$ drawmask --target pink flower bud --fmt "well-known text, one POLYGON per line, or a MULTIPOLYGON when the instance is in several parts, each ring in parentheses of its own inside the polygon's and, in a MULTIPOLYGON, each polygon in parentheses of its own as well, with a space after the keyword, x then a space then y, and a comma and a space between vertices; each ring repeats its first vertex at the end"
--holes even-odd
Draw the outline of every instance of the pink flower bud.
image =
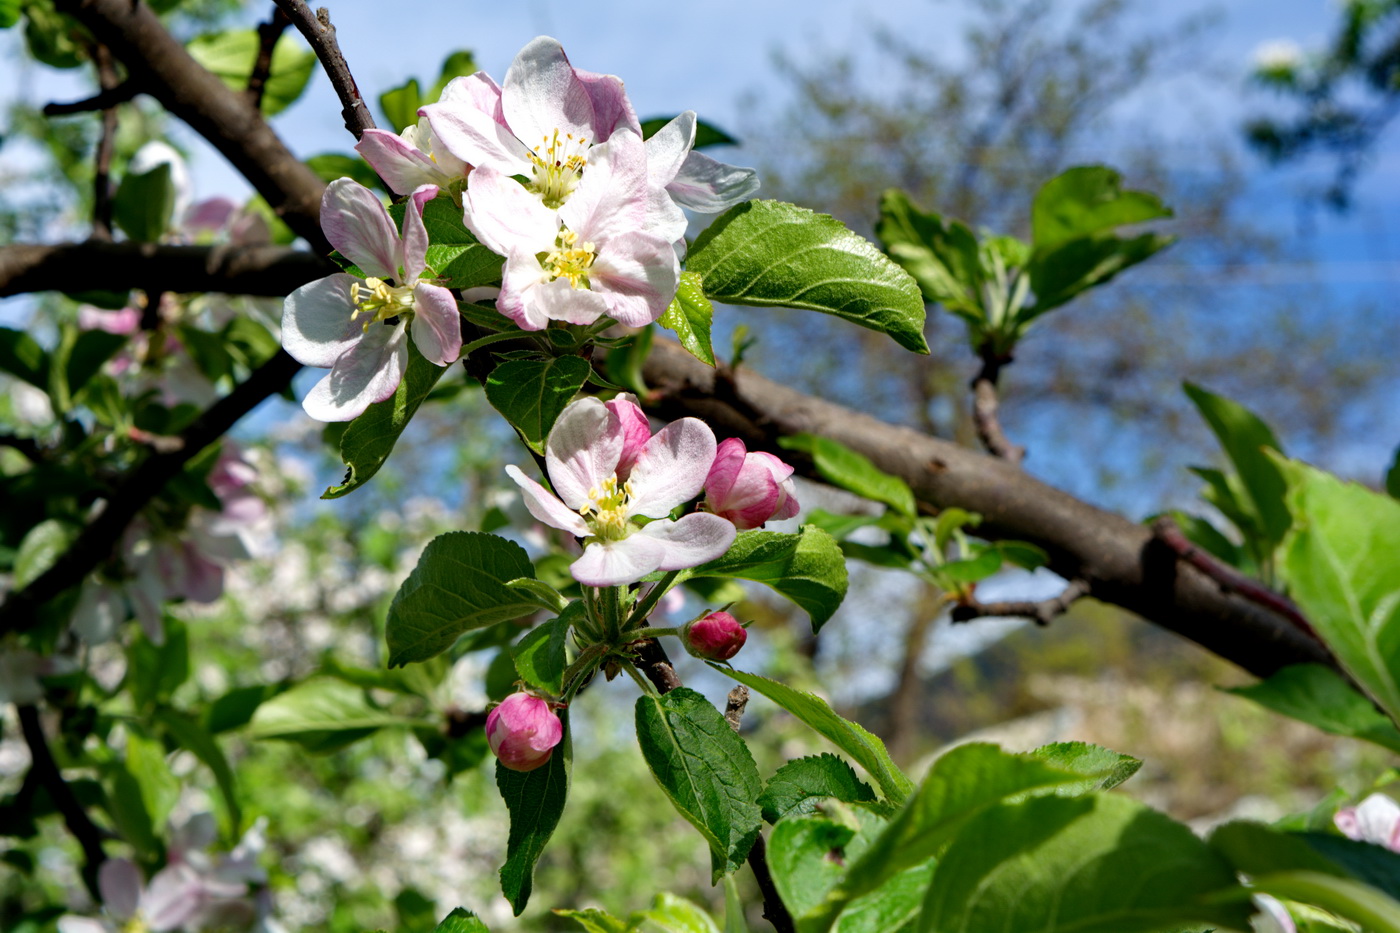
POLYGON ((708 660, 723 661, 732 658, 745 644, 747 636, 745 628, 729 613, 722 611, 714 611, 686 625, 682 633, 682 639, 688 651, 693 655, 708 660))
POLYGON ((488 714, 485 727, 489 746, 505 767, 519 771, 531 771, 546 763, 563 736, 563 725, 549 702, 526 693, 516 693, 506 698, 488 714))
POLYGON ((741 531, 758 528, 768 521, 789 518, 797 514, 799 508, 791 478, 794 468, 772 455, 762 452, 747 452, 743 441, 729 437, 718 445, 716 457, 705 482, 706 506, 710 511, 730 521, 741 531))
POLYGON ((616 470, 617 479, 623 483, 627 480, 637 459, 652 437, 649 421, 631 394, 625 393, 605 403, 608 410, 618 417, 621 424, 621 432, 623 439, 623 448, 616 470))

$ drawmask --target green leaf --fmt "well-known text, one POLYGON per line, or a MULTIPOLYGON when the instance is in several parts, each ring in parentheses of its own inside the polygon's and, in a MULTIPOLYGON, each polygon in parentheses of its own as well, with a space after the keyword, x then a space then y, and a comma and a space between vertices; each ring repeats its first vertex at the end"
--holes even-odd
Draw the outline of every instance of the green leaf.
POLYGON ((26 43, 31 54, 38 60, 54 68, 64 69, 80 67, 88 59, 78 38, 84 33, 73 19, 57 11, 52 4, 37 2, 22 3, 26 21, 24 32, 26 43))
POLYGON ((1186 382, 1184 390, 1214 432, 1242 481, 1250 507, 1249 511, 1265 539, 1263 552, 1268 553, 1287 531, 1292 522, 1284 500, 1286 485, 1281 469, 1266 451, 1283 451, 1272 430, 1258 417, 1237 403, 1186 382))
POLYGON ((1255 822, 1241 820, 1228 822, 1214 829, 1209 836, 1209 845, 1222 855, 1237 870, 1250 876, 1298 870, 1344 875, 1345 871, 1308 844, 1300 834, 1284 832, 1255 822))
POLYGON ((875 890, 855 900, 838 916, 833 929, 838 933, 886 933, 905 930, 918 914, 935 868, 934 860, 929 860, 897 874, 875 890))
POLYGON ((682 686, 660 697, 643 695, 636 702, 636 728, 641 751, 656 780, 681 815, 694 826, 709 843, 712 860, 712 883, 742 865, 761 828, 761 811, 755 802, 761 790, 760 779, 748 747, 705 696, 682 686))
POLYGON ((78 534, 78 529, 69 523, 55 519, 48 519, 33 526, 24 536, 14 557, 12 587, 16 591, 22 589, 53 566, 66 551, 78 534))
POLYGON ((190 752, 209 768, 218 787, 235 836, 240 835, 242 820, 233 771, 217 740, 194 718, 171 708, 162 708, 155 713, 156 720, 177 744, 190 752))
POLYGON ((1392 463, 1385 476, 1384 485, 1387 492, 1392 498, 1400 499, 1400 447, 1397 447, 1392 463))
MULTIPOLYGON (((1179 510, 1169 510, 1164 514, 1170 516, 1189 541, 1230 566, 1239 568, 1244 558, 1240 547, 1231 541, 1208 520, 1179 510)), ((1154 515, 1143 521, 1149 525, 1159 517, 1154 515)))
MULTIPOLYGON (((228 30, 194 38, 186 47, 194 59, 217 76, 231 89, 239 91, 245 90, 262 42, 256 30, 228 30)), ((263 89, 261 108, 264 114, 272 116, 282 112, 301 96, 317 63, 316 55, 290 34, 283 34, 274 47, 267 79, 263 89)))
POLYGON ((111 765, 107 775, 109 779, 108 808, 123 838, 132 843, 143 857, 157 857, 160 851, 158 834, 164 827, 180 792, 180 783, 170 771, 161 744, 129 729, 126 738, 125 760, 111 765))
POLYGON ((250 721, 258 706, 277 692, 275 685, 259 684, 234 688, 216 699, 208 706, 201 717, 204 728, 212 735, 242 727, 250 721))
POLYGON ((761 676, 716 665, 710 666, 763 695, 826 738, 869 773, 879 786, 886 800, 894 806, 901 805, 913 789, 913 785, 891 760, 881 740, 860 726, 837 715, 823 699, 761 676))
POLYGON ((101 369, 104 364, 127 343, 126 335, 110 334, 100 330, 92 330, 78 334, 67 354, 66 367, 66 379, 69 392, 75 397, 101 369))
POLYGON ((1011 798, 1033 791, 1045 793, 1083 785, 1082 775, 1029 757, 1011 754, 991 745, 978 743, 960 746, 939 757, 909 801, 859 859, 851 866, 843 883, 832 892, 823 906, 810 914, 817 929, 824 929, 851 901, 878 889, 902 872, 933 857, 976 815, 1011 798))
MULTIPOLYGON (((422 217, 430 242, 426 255, 426 263, 439 279, 439 284, 455 289, 465 289, 498 282, 504 260, 477 241, 465 225, 462 211, 450 197, 439 197, 425 203, 422 217)), ((390 208, 391 217, 401 226, 404 201, 390 208)), ((498 324, 505 319, 496 312, 493 322, 498 324)))
POLYGON ((929 352, 924 337, 924 304, 916 282, 870 243, 833 218, 790 204, 773 201, 749 201, 730 208, 697 237, 687 259, 687 269, 703 276, 705 294, 713 300, 740 305, 799 308, 827 313, 889 335, 904 348, 921 353, 929 352))
POLYGON ((125 684, 138 711, 143 712, 165 701, 188 679, 190 671, 190 654, 187 625, 167 614, 162 621, 164 639, 159 645, 142 632, 127 647, 128 670, 125 684))
POLYGON ((1252 877, 1251 889, 1277 897, 1318 907, 1356 924, 1367 933, 1400 933, 1400 903, 1362 883, 1330 875, 1310 872, 1284 872, 1252 877))
POLYGON ((696 358, 711 366, 716 366, 711 340, 711 329, 713 317, 713 305, 704 293, 701 277, 694 272, 686 271, 681 273, 677 294, 657 322, 661 326, 675 333, 682 346, 696 358))
POLYGON ((848 580, 845 559, 840 547, 829 534, 814 526, 806 525, 796 534, 754 530, 740 533, 726 555, 684 573, 685 578, 715 577, 738 578, 764 583, 790 599, 808 613, 815 632, 830 619, 846 595, 848 580))
POLYGON ((761 808, 764 820, 773 824, 787 815, 811 813, 822 799, 833 798, 848 803, 875 803, 876 795, 868 785, 858 779, 850 765, 842 759, 829 753, 792 760, 779 768, 768 782, 757 801, 761 808))
POLYGON ((1003 560, 1023 569, 1034 570, 1048 564, 1048 554, 1041 548, 1028 542, 1014 541, 997 541, 990 546, 1002 556, 1003 560))
POLYGON ((1032 210, 1032 239, 1036 251, 1048 250, 1077 238, 1089 237, 1123 226, 1172 216, 1172 211, 1157 197, 1147 192, 1122 189, 1120 173, 1104 166, 1080 166, 1065 171, 1042 186, 1034 200, 1032 210))
MULTIPOLYGON (((567 665, 566 646, 570 623, 568 619, 562 616, 539 625, 510 650, 516 671, 521 679, 527 683, 557 697, 563 694, 563 675, 567 665)), ((582 611, 582 603, 572 603, 582 611)))
POLYGON ((139 174, 128 173, 123 178, 112 201, 113 220, 130 239, 137 242, 156 242, 169 228, 174 206, 175 191, 171 178, 171 167, 169 163, 161 163, 149 171, 139 174))
POLYGON ((422 98, 417 78, 410 78, 406 83, 383 93, 379 98, 379 105, 389 125, 398 133, 410 126, 416 126, 419 120, 418 109, 426 103, 422 98))
POLYGON ((430 658, 449 648, 462 633, 531 614, 539 609, 530 595, 504 585, 513 579, 535 576, 533 568, 523 547, 499 536, 472 532, 450 532, 432 540, 391 603, 386 624, 386 638, 390 653, 388 664, 393 667, 430 658))
POLYGON ((419 721, 387 712, 370 705, 362 689, 332 678, 316 678, 300 684, 260 705, 251 718, 250 735, 256 739, 278 739, 296 742, 312 752, 330 752, 350 744, 386 727, 418 725, 419 721))
MULTIPOLYGON (((695 139, 692 149, 699 149, 709 146, 732 145, 739 145, 739 140, 714 125, 702 120, 697 120, 695 139)), ((642 136, 646 140, 671 121, 675 117, 653 117, 641 121, 642 136)))
POLYGON ((458 906, 436 926, 434 933, 490 933, 488 927, 470 911, 458 906))
MULTIPOLYGON (((854 812, 845 815, 853 819, 841 820, 810 814, 799 814, 782 819, 774 828, 769 839, 767 853, 775 887, 801 929, 807 928, 802 919, 821 908, 830 892, 841 882, 849 862, 858 858, 881 827, 881 821, 872 815, 854 812)), ((825 928, 819 924, 812 929, 825 928)))
POLYGON ((983 276, 977 239, 969 228, 958 220, 946 219, 936 213, 922 211, 903 191, 888 188, 882 196, 876 234, 890 256, 916 280, 925 301, 941 304, 948 310, 975 325, 985 323, 986 313, 982 305, 983 276))
POLYGON ((341 153, 322 153, 306 159, 305 163, 319 178, 328 183, 342 177, 348 177, 368 188, 383 189, 383 183, 373 169, 360 158, 341 153))
POLYGON ((957 929, 969 933, 1033 929, 1098 933, 1174 930, 1191 925, 1216 924, 1232 929, 1247 929, 1252 909, 1247 902, 1214 902, 1211 896, 1238 889, 1233 869, 1186 827, 1122 795, 1103 794, 1085 798, 1042 797, 991 807, 971 819, 940 859, 924 903, 918 929, 927 932, 957 929))
POLYGON ((1002 551, 993 545, 974 545, 973 555, 964 559, 947 562, 929 569, 944 589, 957 589, 960 585, 980 581, 1000 571, 1003 563, 1002 551))
POLYGON ((713 919, 700 907, 687 899, 667 893, 656 894, 651 909, 634 913, 630 928, 641 929, 640 924, 647 921, 663 933, 721 933, 713 919))
POLYGON ((566 711, 559 714, 564 726, 564 739, 544 765, 527 772, 514 771, 497 762, 496 783, 509 812, 510 822, 506 861, 500 870, 502 890, 517 917, 525 910, 532 889, 534 866, 558 823, 566 802, 572 754, 566 711))
POLYGON ((1328 733, 1366 740, 1400 754, 1400 730, 1334 670, 1319 664, 1302 664, 1283 668, 1263 682, 1225 691, 1246 698, 1274 711, 1307 723, 1328 733))
POLYGON ((8 29, 17 24, 20 18, 22 5, 21 0, 0 0, 0 29, 8 29))
POLYGON ((44 391, 48 391, 48 356, 42 348, 27 332, 8 328, 0 328, 0 368, 14 376, 44 391))
POLYGON ((1279 571, 1295 601, 1345 669, 1395 721, 1400 722, 1400 502, 1298 462, 1278 459, 1288 482, 1288 505, 1295 522, 1282 544, 1279 571))
POLYGON ((375 475, 388 459, 399 437, 431 390, 448 370, 424 358, 410 340, 408 368, 393 396, 373 404, 349 424, 341 438, 340 449, 347 471, 341 484, 327 488, 320 498, 325 499, 340 498, 361 487, 375 475))
POLYGON ((1352 877, 1373 887, 1392 898, 1400 897, 1400 855, 1384 846, 1320 832, 1304 832, 1295 834, 1315 851, 1342 868, 1352 877))
POLYGON ((578 910, 556 908, 552 911, 555 915, 574 920, 589 933, 629 933, 636 928, 633 925, 597 908, 590 908, 578 910))
POLYGON ((591 371, 589 362, 575 355, 541 360, 509 360, 498 365, 488 377, 485 390, 488 401, 518 430, 525 441, 537 453, 543 453, 546 438, 556 419, 583 386, 591 371))
POLYGON ((939 512, 934 531, 934 550, 942 555, 956 532, 968 527, 977 527, 981 521, 981 516, 956 507, 948 507, 939 512))
POLYGON ((746 919, 743 901, 733 875, 729 875, 724 878, 725 896, 724 933, 750 933, 746 919))
POLYGON ((1127 239, 1111 236, 1088 237, 1071 240, 1046 251, 1037 249, 1026 269, 1036 302, 1019 310, 1015 319, 1019 328, 1024 329, 1034 319, 1063 304, 1092 287, 1106 283, 1122 271, 1145 260, 1174 242, 1173 237, 1150 233, 1127 239))
POLYGON ((866 457, 836 441, 805 432, 780 438, 779 445, 786 449, 803 451, 811 456, 818 472, 827 482, 868 499, 889 505, 902 515, 912 518, 915 514, 915 502, 913 492, 903 480, 879 469, 866 457))
POLYGON ((1077 741, 1047 744, 1026 753, 1027 757, 1042 761, 1061 770, 1083 775, 1083 782, 1060 785, 1055 792, 1063 796, 1071 796, 1094 791, 1109 790, 1128 780, 1142 767, 1142 761, 1099 746, 1077 741))

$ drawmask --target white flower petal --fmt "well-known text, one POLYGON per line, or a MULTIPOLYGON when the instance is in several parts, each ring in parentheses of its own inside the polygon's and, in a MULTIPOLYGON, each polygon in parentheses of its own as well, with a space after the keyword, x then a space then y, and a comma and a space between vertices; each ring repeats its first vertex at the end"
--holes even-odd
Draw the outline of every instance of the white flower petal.
POLYGON ((105 908, 115 918, 123 921, 135 915, 142 897, 143 883, 139 868, 128 859, 110 859, 103 862, 98 871, 98 889, 105 908))
POLYGON ((449 100, 445 92, 442 102, 422 107, 418 113, 427 118, 433 132, 446 151, 464 163, 479 168, 488 166, 508 174, 530 174, 529 148, 491 114, 478 108, 470 93, 449 100))
POLYGON ((658 518, 668 515, 672 509, 696 496, 702 488, 716 455, 717 445, 713 432, 707 425, 695 418, 682 418, 659 431, 641 451, 630 475, 629 482, 632 491, 629 509, 630 514, 658 518))
POLYGON ((542 36, 534 39, 520 51, 507 72, 502 87, 502 108, 507 122, 516 136, 529 147, 550 138, 555 131, 594 142, 595 112, 589 90, 578 77, 557 40, 542 36))
POLYGON ((541 315, 549 320, 556 320, 578 325, 590 325, 609 312, 609 306, 604 296, 597 292, 586 289, 574 289, 565 278, 541 284, 531 288, 526 299, 532 306, 531 317, 536 318, 541 315))
POLYGON ((149 887, 141 899, 141 914, 149 929, 156 932, 173 930, 183 926, 193 918, 203 905, 205 892, 202 880, 192 866, 187 863, 170 864, 153 876, 149 887))
POLYGON ((640 135, 624 129, 615 134, 607 143, 596 147, 590 152, 589 163, 575 191, 558 211, 559 221, 577 235, 581 241, 590 241, 602 247, 612 239, 642 228, 648 212, 649 192, 647 181, 647 151, 640 135))
POLYGON ((707 513, 690 513, 673 522, 665 520, 652 522, 626 540, 644 537, 655 539, 664 545, 665 554, 655 569, 667 571, 691 568, 715 559, 727 552, 737 536, 737 529, 732 523, 718 516, 707 513))
POLYGON ((578 513, 570 509, 540 484, 527 476, 515 465, 507 465, 505 469, 508 475, 521 487, 526 508, 536 519, 552 527, 572 533, 577 537, 587 537, 592 531, 578 513))
POLYGON ((628 128, 640 135, 641 131, 640 122, 626 94, 623 82, 617 75, 594 73, 574 68, 574 74, 586 89, 594 108, 594 138, 589 142, 605 142, 617 129, 628 128))
POLYGON ((439 189, 436 185, 428 184, 415 189, 408 200, 405 211, 403 237, 401 243, 401 258, 404 275, 401 284, 415 284, 426 268, 426 251, 429 245, 429 238, 422 218, 422 214, 426 204, 437 196, 439 189))
POLYGON ((303 401, 303 408, 314 419, 327 422, 351 420, 361 414, 372 404, 390 397, 401 382, 407 363, 406 328, 401 324, 394 326, 373 324, 359 343, 337 360, 330 373, 314 386, 303 401))
POLYGON ((667 546, 662 542, 640 534, 634 534, 620 541, 594 542, 587 545, 582 556, 570 566, 571 575, 582 584, 590 586, 618 586, 633 583, 661 567, 667 556, 667 546))
POLYGON ((696 115, 694 111, 685 111, 665 125, 646 141, 648 184, 654 188, 664 188, 675 179, 693 146, 696 132, 696 115))
POLYGON ((600 250, 590 273, 590 282, 607 300, 609 315, 621 323, 634 327, 653 322, 663 314, 677 292, 680 270, 675 251, 669 243, 659 237, 638 231, 615 238, 600 250))
POLYGON ((422 355, 431 362, 440 366, 449 365, 458 359, 462 343, 460 314, 452 293, 444 287, 420 282, 414 289, 415 314, 411 326, 411 333, 414 343, 422 355))
POLYGON ((550 321, 543 306, 534 299, 533 292, 543 284, 547 277, 535 253, 522 247, 509 253, 502 272, 502 286, 496 298, 496 307, 498 311, 514 320, 522 329, 536 331, 547 327, 550 321))
POLYGON ((362 280, 344 273, 337 273, 302 286, 286 298, 282 320, 282 344, 289 354, 302 364, 315 367, 329 367, 363 337, 363 326, 352 318, 354 307, 351 297, 351 287, 362 280))
POLYGON ((534 253, 552 250, 559 230, 557 215, 513 178, 490 167, 478 167, 469 176, 464 223, 477 239, 498 255, 508 256, 518 248, 534 253))
POLYGON ((451 179, 428 154, 411 145, 403 138, 389 131, 378 129, 367 129, 355 148, 396 194, 405 195, 425 184, 447 185, 451 179))
POLYGON ((679 205, 703 213, 719 213, 754 195, 760 187, 756 172, 751 169, 738 167, 719 162, 702 153, 690 151, 677 177, 665 187, 679 205))
POLYGON ((379 198, 371 191, 349 178, 341 178, 329 183, 323 195, 320 222, 328 241, 368 276, 397 280, 400 248, 398 233, 379 198))
POLYGON ((620 420, 598 399, 589 397, 573 402, 560 414, 549 434, 546 443, 546 464, 549 477, 560 499, 571 509, 576 511, 589 501, 589 492, 600 488, 605 481, 614 477, 625 441, 620 420))

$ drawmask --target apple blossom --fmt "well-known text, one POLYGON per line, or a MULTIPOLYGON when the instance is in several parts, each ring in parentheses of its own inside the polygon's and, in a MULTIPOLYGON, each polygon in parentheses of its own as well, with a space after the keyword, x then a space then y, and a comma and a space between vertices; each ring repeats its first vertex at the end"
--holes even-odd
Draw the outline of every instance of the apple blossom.
POLYGON ((780 520, 794 517, 799 509, 792 480, 793 467, 771 454, 764 452, 747 452, 744 443, 736 438, 728 438, 718 445, 716 458, 705 481, 706 507, 711 511, 731 521, 742 531, 757 528, 770 520, 780 520))
POLYGON ((516 693, 506 698, 488 714, 485 727, 488 744, 503 766, 515 771, 531 771, 545 764, 563 737, 563 725, 550 702, 526 693, 516 693))
POLYGON ((512 465, 505 469, 522 489, 527 507, 535 519, 584 539, 584 554, 570 566, 573 577, 587 586, 615 586, 633 583, 655 570, 672 571, 696 566, 725 554, 737 534, 733 524, 717 515, 695 512, 671 521, 671 510, 698 495, 715 455, 716 443, 709 426, 691 417, 672 423, 646 441, 625 479, 618 477, 619 464, 629 441, 629 429, 616 410, 635 403, 616 400, 613 409, 593 397, 572 402, 558 418, 546 441, 546 467, 557 497, 512 465))
POLYGON ((1348 838, 1378 845, 1400 853, 1400 804, 1384 794, 1376 793, 1367 797, 1358 806, 1339 809, 1334 816, 1334 824, 1348 838))
POLYGON ((364 280, 342 272, 306 284, 288 296, 284 307, 282 343, 290 355, 305 365, 332 369, 306 396, 302 407, 316 420, 349 421, 364 412, 370 404, 389 398, 400 384, 408 363, 408 335, 426 359, 442 367, 457 360, 462 343, 460 315, 452 292, 425 279, 428 236, 421 217, 424 204, 438 193, 432 185, 417 189, 407 203, 402 237, 374 193, 345 177, 328 185, 322 200, 321 226, 332 245, 365 273, 364 280))
MULTIPOLYGON (((406 127, 400 135, 377 128, 367 129, 355 148, 396 194, 407 195, 425 185, 447 188, 464 179, 470 167, 446 149, 433 131, 428 119, 422 116, 417 124, 406 127)), ((471 85, 455 83, 445 89, 443 100, 448 101, 461 94, 470 96, 471 85)))
POLYGON ((746 642, 747 632, 734 616, 725 611, 714 611, 683 626, 681 638, 688 652, 697 657, 709 660, 726 661, 736 655, 746 642))

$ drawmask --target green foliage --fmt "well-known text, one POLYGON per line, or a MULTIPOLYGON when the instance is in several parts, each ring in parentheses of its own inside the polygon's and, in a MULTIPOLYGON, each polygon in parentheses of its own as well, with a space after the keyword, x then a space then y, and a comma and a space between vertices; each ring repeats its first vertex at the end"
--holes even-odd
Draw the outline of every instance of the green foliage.
POLYGON ((491 933, 485 924, 471 912, 458 906, 443 921, 436 926, 434 933, 491 933))
POLYGON ((17 590, 22 589, 49 569, 68 548, 77 535, 77 529, 69 523, 56 519, 48 519, 33 526, 25 536, 14 559, 12 585, 17 590))
POLYGON ((680 344, 695 357, 711 366, 716 365, 711 340, 711 329, 713 317, 713 305, 705 295, 701 278, 696 272, 686 271, 681 273, 677 294, 657 322, 661 326, 675 333, 680 344))
POLYGON ((719 217, 696 239, 687 259, 687 269, 702 276, 705 295, 713 300, 733 304, 766 307, 788 307, 820 311, 890 336, 904 348, 921 353, 929 352, 923 335, 924 309, 915 281, 874 247, 833 218, 790 204, 772 201, 751 201, 738 205, 719 217))
POLYGON ((426 660, 448 649, 462 633, 529 615, 539 608, 527 594, 505 585, 510 581, 535 574, 524 548, 499 536, 472 532, 453 532, 439 536, 429 543, 416 567, 403 583, 390 606, 385 630, 390 667, 426 660))
POLYGON ((882 821, 871 814, 858 811, 849 811, 838 815, 796 814, 783 819, 774 828, 769 841, 768 856, 775 886, 789 910, 798 921, 799 929, 822 929, 821 925, 805 924, 802 919, 819 912, 832 890, 840 884, 848 864, 859 858, 882 827, 882 821))
POLYGON ((1393 498, 1400 499, 1400 447, 1397 448, 1391 464, 1385 475, 1384 484, 1387 493, 1393 498))
POLYGON ((1332 669, 1316 664, 1286 666, 1261 683, 1227 690, 1284 715, 1290 716, 1330 733, 1369 741, 1400 754, 1400 730, 1365 697, 1332 669))
POLYGON ((764 820, 772 824, 786 816, 810 813, 817 807, 820 801, 829 798, 848 803, 876 803, 876 795, 868 785, 858 779, 850 765, 835 755, 826 753, 790 761, 779 768, 769 780, 757 801, 761 808, 764 820))
POLYGON ((260 704, 251 717, 249 733, 255 739, 275 739, 291 741, 312 752, 323 753, 337 750, 362 739, 382 728, 417 725, 418 721, 383 710, 371 704, 362 689, 332 678, 315 678, 298 685, 260 704))
POLYGON ((891 258, 913 276, 927 302, 940 304, 972 325, 980 325, 986 322, 987 314, 982 304, 983 275, 976 236, 960 221, 921 210, 906 193, 897 189, 888 189, 882 196, 876 235, 891 258))
MULTIPOLYGON (((503 259, 479 243, 464 224, 462 211, 450 198, 439 197, 424 203, 422 219, 430 240, 426 255, 426 262, 441 284, 452 289, 466 289, 499 281, 503 259)), ((390 215, 401 228, 406 201, 399 201, 389 208, 390 215)), ((504 320, 497 314, 492 320, 498 325, 504 320)))
POLYGON ((572 754, 566 711, 559 715, 564 724, 564 739, 544 765, 527 772, 514 771, 497 762, 496 783, 510 815, 510 829, 507 844, 507 859, 500 870, 501 888, 517 917, 526 907, 532 890, 535 865, 554 831, 565 806, 569 786, 572 754))
POLYGON ((1141 760, 1084 742, 1070 741, 1046 745, 1029 752, 1027 756, 1064 770, 1084 775, 1084 780, 1078 784, 1061 785, 1055 792, 1063 796, 1076 795, 1093 791, 1110 790, 1132 777, 1142 766, 1141 760))
POLYGON ((175 192, 171 177, 171 165, 163 163, 144 173, 124 176, 112 200, 113 219, 121 230, 132 240, 138 242, 156 242, 169 228, 173 212, 175 192))
POLYGON ((1394 721, 1400 721, 1400 563, 1400 502, 1352 483, 1346 483, 1304 463, 1277 459, 1288 485, 1287 501, 1294 523, 1281 545, 1279 571, 1290 593, 1342 665, 1394 721))
POLYGON ((347 469, 342 483, 327 488, 320 498, 327 499, 340 498, 361 487, 373 477, 387 461, 398 439, 422 403, 448 369, 426 360, 409 340, 409 361, 404 377, 391 397, 371 405, 346 428, 340 442, 341 457, 347 469))
POLYGON ((785 449, 802 451, 810 455, 819 474, 827 482, 868 499, 889 505, 899 514, 911 518, 915 516, 915 504, 913 492, 903 480, 878 469, 864 456, 833 440, 806 433, 780 437, 779 444, 785 449))
MULTIPOLYGON (((521 679, 532 686, 559 697, 563 692, 563 675, 567 665, 566 648, 570 622, 568 617, 563 616, 538 625, 510 650, 516 671, 521 679)), ((582 610, 582 603, 574 604, 582 610)))
POLYGON ((712 883, 741 866, 760 831, 761 813, 756 801, 761 789, 759 775, 748 748, 713 705, 700 693, 681 687, 660 696, 640 696, 636 703, 636 729, 642 753, 659 785, 676 808, 705 838, 711 849, 712 883))
POLYGON ((443 64, 438 77, 429 95, 425 96, 421 93, 418 80, 412 77, 404 83, 381 94, 378 103, 387 121, 397 133, 419 122, 418 111, 422 106, 438 101, 445 86, 454 78, 472 74, 479 70, 471 52, 460 49, 448 55, 443 64))
POLYGON ((882 741, 859 725, 837 715, 823 699, 768 678, 718 665, 711 666, 766 697, 827 739, 864 769, 874 778, 887 802, 898 807, 913 790, 913 785, 891 760, 882 741))
MULTIPOLYGON (((194 59, 217 76, 230 88, 237 91, 245 90, 259 52, 260 39, 256 30, 227 30, 197 37, 187 44, 187 49, 194 59)), ((268 117, 280 113, 301 97, 317 64, 315 53, 301 46, 301 42, 291 34, 283 34, 274 47, 267 79, 263 89, 261 108, 268 117)))
POLYGON ((0 368, 35 387, 47 391, 48 356, 40 345, 26 332, 9 328, 0 328, 0 368))
POLYGON ((848 580, 844 556, 834 539, 826 531, 811 525, 804 525, 798 534, 753 530, 740 533, 726 554, 710 562, 682 572, 678 580, 698 578, 738 578, 764 583, 791 600, 807 612, 815 632, 834 614, 846 595, 848 580))
POLYGON ((485 385, 486 397, 491 404, 519 433, 521 437, 534 452, 542 454, 548 434, 558 417, 586 382, 591 372, 589 361, 576 356, 564 356, 539 359, 508 360, 499 364, 491 373, 485 385))
POLYGON ((372 167, 358 157, 340 153, 327 152, 313 156, 304 161, 322 180, 328 183, 342 177, 348 177, 368 188, 383 189, 383 184, 372 167))

